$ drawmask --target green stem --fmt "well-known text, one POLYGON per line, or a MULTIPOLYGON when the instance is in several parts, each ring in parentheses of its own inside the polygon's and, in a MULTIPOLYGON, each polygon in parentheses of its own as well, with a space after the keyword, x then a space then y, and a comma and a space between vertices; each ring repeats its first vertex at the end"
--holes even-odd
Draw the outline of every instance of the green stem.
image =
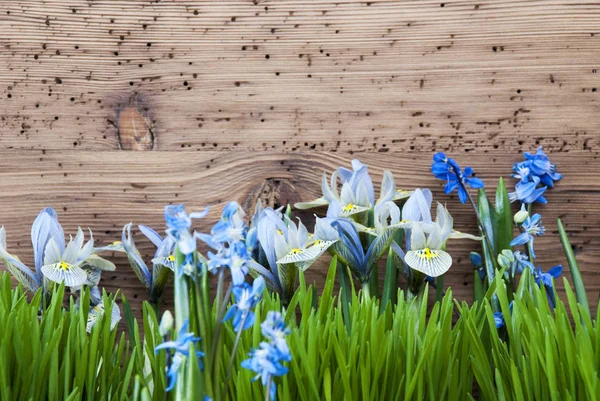
MULTIPOLYGON (((175 319, 176 331, 178 334, 183 325, 189 318, 189 303, 187 285, 184 274, 180 270, 185 258, 177 246, 175 253, 175 278, 174 289, 175 319)), ((185 401, 185 380, 181 379, 176 381, 175 396, 175 401, 185 401)), ((182 364, 180 368, 182 370, 178 374, 180 378, 187 377, 185 372, 186 368, 186 364, 182 364)))
POLYGON ((270 388, 272 384, 272 376, 269 376, 267 384, 265 388, 266 388, 265 393, 265 401, 270 401, 270 388))
POLYGON ((361 286, 362 290, 363 298, 365 300, 369 299, 371 296, 370 280, 368 280, 364 282, 361 282, 361 286))
POLYGON ((243 332, 243 328, 250 313, 251 312, 246 312, 243 317, 233 345, 231 354, 224 385, 224 390, 225 400, 227 400, 228 392, 228 385, 231 377, 234 360, 236 351, 238 347, 242 332, 243 332))

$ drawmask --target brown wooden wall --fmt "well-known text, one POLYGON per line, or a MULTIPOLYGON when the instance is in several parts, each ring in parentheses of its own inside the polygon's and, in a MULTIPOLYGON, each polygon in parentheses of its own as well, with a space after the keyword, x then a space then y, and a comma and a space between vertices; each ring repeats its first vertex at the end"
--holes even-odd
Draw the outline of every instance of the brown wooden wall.
MULTIPOLYGON (((225 201, 237 200, 249 208, 258 196, 271 205, 312 199, 320 194, 319 175, 358 158, 368 163, 377 182, 384 168, 392 170, 400 187, 431 187, 437 200, 446 202, 460 230, 476 231, 470 209, 442 193, 441 184, 428 173, 432 152, 446 151, 464 164, 470 164, 491 188, 499 174, 508 177, 513 162, 521 159, 520 153, 543 145, 566 178, 548 196, 550 204, 541 208, 548 234, 536 241, 540 264, 546 268, 564 261, 556 233, 556 217, 564 218, 594 304, 600 287, 597 261, 600 256, 600 189, 598 159, 600 129, 600 4, 576 1, 388 1, 246 0, 242 1, 0 0, 0 221, 7 229, 9 250, 31 264, 29 228, 38 211, 48 204, 56 208, 67 232, 73 233, 78 225, 93 229, 98 244, 118 239, 122 225, 130 221, 163 228, 162 207, 168 202, 185 202, 191 210, 213 205, 213 212, 199 227, 209 229, 225 201)), ((446 281, 460 298, 471 298, 472 272, 467 256, 474 243, 460 240, 448 246, 456 261, 446 281)), ((109 292, 120 288, 138 304, 146 295, 123 258, 119 258, 117 273, 105 275, 104 284, 109 292)), ((324 261, 310 269, 309 278, 320 283, 326 273, 324 261)), ((143 251, 148 255, 152 248, 144 242, 143 251)))

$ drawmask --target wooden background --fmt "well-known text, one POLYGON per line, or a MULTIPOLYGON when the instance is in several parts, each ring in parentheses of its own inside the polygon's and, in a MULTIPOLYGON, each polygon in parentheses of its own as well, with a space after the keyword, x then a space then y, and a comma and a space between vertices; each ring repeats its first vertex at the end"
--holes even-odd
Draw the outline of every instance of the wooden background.
MULTIPOLYGON (((429 167, 433 151, 443 151, 472 166, 491 188, 500 174, 508 178, 513 162, 521 160, 521 153, 543 145, 566 178, 548 194, 549 204, 536 210, 543 212, 547 235, 536 241, 540 264, 546 269, 565 260, 558 241, 555 218, 563 218, 576 251, 593 305, 600 286, 600 189, 598 155, 600 136, 600 3, 571 1, 341 1, 291 0, 282 1, 0 0, 0 221, 7 229, 9 250, 31 264, 30 225, 41 207, 54 206, 67 233, 74 233, 78 225, 92 228, 98 245, 120 238, 121 227, 130 221, 162 229, 164 204, 184 201, 190 211, 211 204, 212 212, 198 228, 209 229, 227 200, 237 200, 250 209, 259 197, 270 206, 311 199, 320 195, 320 174, 358 158, 368 164, 376 182, 384 169, 391 169, 402 188, 431 187, 436 200, 446 202, 460 230, 476 232, 471 209, 442 193, 442 183, 430 176, 429 167)), ((446 280, 459 298, 470 299, 472 292, 472 272, 467 256, 475 243, 459 240, 447 246, 456 262, 446 280)), ((104 275, 103 284, 109 292, 122 288, 138 308, 146 293, 121 256, 116 273, 104 275)), ((324 261, 311 268, 308 278, 320 283, 326 274, 324 261)), ((151 245, 144 241, 140 246, 150 260, 151 245)))

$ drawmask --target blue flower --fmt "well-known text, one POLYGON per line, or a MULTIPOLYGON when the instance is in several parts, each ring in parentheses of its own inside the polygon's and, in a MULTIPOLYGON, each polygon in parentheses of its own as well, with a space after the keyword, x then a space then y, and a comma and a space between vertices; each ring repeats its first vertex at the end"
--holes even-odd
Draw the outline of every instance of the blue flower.
POLYGON ((261 324, 261 332, 263 336, 267 338, 274 347, 279 351, 281 359, 285 361, 291 361, 291 354, 285 337, 290 334, 291 330, 286 325, 281 313, 274 311, 269 311, 265 320, 261 324))
POLYGON ((510 202, 519 201, 525 204, 530 204, 536 202, 543 203, 547 203, 547 201, 543 195, 547 188, 548 187, 543 186, 538 188, 537 186, 540 181, 540 177, 532 176, 530 181, 524 181, 522 180, 517 183, 515 187, 515 191, 508 194, 510 202))
POLYGON ((261 342, 257 349, 253 349, 250 353, 250 358, 242 362, 241 366, 258 374, 252 379, 254 381, 260 378, 263 385, 269 387, 265 390, 269 392, 271 400, 274 400, 276 395, 276 386, 272 381, 273 376, 281 376, 286 374, 289 370, 281 363, 291 361, 292 359, 285 337, 291 332, 285 325, 282 314, 278 312, 272 311, 268 313, 266 320, 261 325, 261 332, 270 342, 261 342))
POLYGON ((533 272, 535 268, 533 264, 529 260, 528 256, 525 254, 519 251, 514 251, 513 256, 514 254, 514 262, 515 268, 514 266, 515 271, 519 273, 519 274, 522 273, 525 268, 529 268, 531 272, 533 272))
POLYGON ((185 255, 192 254, 196 249, 196 243, 194 238, 191 233, 192 219, 205 217, 208 213, 209 209, 208 207, 202 212, 186 214, 183 203, 178 205, 167 205, 165 208, 165 219, 167 227, 166 233, 176 240, 180 251, 185 255))
MULTIPOLYGON (((494 318, 495 325, 497 329, 503 328, 506 324, 504 316, 502 312, 498 311, 493 314, 494 318)), ((510 312, 512 313, 513 305, 513 301, 511 301, 509 305, 510 312)))
POLYGON ((542 271, 540 267, 537 268, 537 271, 534 272, 534 277, 537 283, 540 287, 544 287, 547 293, 549 303, 554 309, 555 302, 554 293, 553 288, 554 290, 553 280, 559 277, 562 273, 563 268, 562 265, 558 265, 551 268, 546 272, 542 271))
POLYGON ((518 200, 526 204, 530 204, 536 202, 547 203, 546 199, 542 196, 548 187, 553 188, 554 182, 561 179, 562 175, 556 171, 556 165, 551 163, 540 146, 535 154, 524 153, 526 160, 518 163, 514 163, 513 170, 514 172, 513 177, 520 180, 516 185, 515 192, 509 193, 509 198, 511 202, 518 200), (544 186, 537 187, 541 184, 544 186))
POLYGON ((261 298, 265 287, 265 281, 261 275, 254 280, 252 286, 245 282, 241 285, 234 287, 232 290, 236 300, 235 304, 231 306, 224 318, 223 321, 233 319, 234 330, 238 332, 241 330, 245 330, 253 326, 255 321, 255 315, 252 309, 254 308, 261 298))
POLYGON ((549 159, 543 150, 541 145, 537 150, 536 154, 531 154, 527 152, 523 152, 528 164, 528 166, 532 174, 540 178, 542 183, 547 186, 552 188, 555 181, 561 180, 562 175, 556 171, 556 165, 551 163, 549 159))
POLYGON ((447 181, 447 183, 444 187, 444 193, 449 194, 458 189, 459 200, 463 203, 467 202, 468 196, 466 186, 476 189, 484 187, 484 183, 481 179, 474 177, 472 168, 468 166, 462 172, 456 160, 447 157, 444 153, 438 152, 433 157, 434 163, 432 164, 431 171, 436 178, 447 181))
POLYGON ((505 323, 505 321, 502 312, 496 312, 492 315, 494 316, 495 325, 497 329, 504 327, 505 323))
POLYGON ((533 246, 534 236, 540 236, 544 234, 545 230, 544 226, 541 225, 541 215, 535 214, 529 217, 522 223, 521 227, 523 232, 516 237, 511 241, 510 246, 514 246, 519 245, 528 244, 531 255, 532 258, 536 258, 535 254, 533 250, 533 246))
POLYGON ((266 390, 269 392, 271 400, 275 400, 276 394, 276 385, 271 382, 272 377, 285 375, 288 371, 288 368, 283 365, 279 357, 279 352, 270 344, 265 342, 261 342, 258 348, 252 350, 249 355, 251 357, 241 363, 241 367, 254 371, 256 374, 252 381, 257 381, 260 377, 262 385, 270 387, 266 390))
MULTIPOLYGON (((201 339, 198 337, 194 337, 194 334, 187 331, 189 321, 186 320, 182 326, 179 332, 176 340, 165 342, 155 347, 155 353, 163 349, 171 349, 176 351, 168 371, 169 385, 166 390, 167 392, 172 390, 174 388, 178 375, 179 368, 184 360, 184 357, 189 357, 190 347, 201 339)), ((198 358, 205 356, 201 351, 195 351, 195 356, 198 358)), ((202 369, 202 363, 200 360, 199 362, 202 369)))

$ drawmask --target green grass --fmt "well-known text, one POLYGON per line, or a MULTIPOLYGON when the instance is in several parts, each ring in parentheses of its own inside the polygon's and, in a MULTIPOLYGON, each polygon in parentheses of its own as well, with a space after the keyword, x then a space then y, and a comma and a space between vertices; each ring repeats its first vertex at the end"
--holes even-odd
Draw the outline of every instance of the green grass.
MULTIPOLYGON (((39 290, 29 302, 26 293, 19 287, 12 289, 8 274, 3 274, 0 279, 0 393, 3 400, 17 401, 24 400, 72 401, 79 400, 130 400, 130 387, 137 362, 131 357, 132 349, 124 339, 124 333, 119 334, 117 330, 110 331, 110 318, 99 320, 90 335, 86 332, 87 306, 77 312, 71 297, 68 312, 63 306, 64 286, 53 291, 52 300, 42 316, 38 316, 42 294, 39 290)), ((114 302, 104 294, 105 316, 110 317, 114 302)), ((89 294, 83 294, 83 305, 89 305, 89 294)))

